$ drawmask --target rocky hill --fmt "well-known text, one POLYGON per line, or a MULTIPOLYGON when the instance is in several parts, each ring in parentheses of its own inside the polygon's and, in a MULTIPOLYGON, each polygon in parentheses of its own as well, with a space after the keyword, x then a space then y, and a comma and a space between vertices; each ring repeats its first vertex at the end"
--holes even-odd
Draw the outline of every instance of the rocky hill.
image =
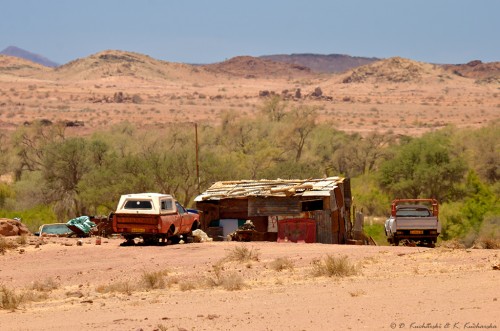
POLYGON ((47 67, 55 67, 59 66, 59 64, 48 59, 42 56, 22 49, 14 46, 9 46, 0 52, 1 55, 6 55, 15 57, 31 61, 47 67))
POLYGON ((12 76, 25 77, 32 77, 36 75, 41 73, 50 72, 51 69, 31 61, 16 57, 4 55, 0 55, 0 74, 4 74, 12 76))
POLYGON ((107 50, 81 59, 77 59, 55 69, 55 74, 59 79, 84 80, 92 80, 113 77, 124 77, 133 78, 141 80, 177 80, 190 75, 200 74, 204 70, 194 66, 157 60, 146 55, 137 53, 114 50, 107 50))
POLYGON ((466 64, 444 65, 443 64, 443 68, 449 72, 464 77, 476 79, 479 82, 487 82, 485 83, 493 82, 500 83, 500 62, 496 62, 484 63, 479 60, 474 60, 466 64))
POLYGON ((260 58, 273 61, 293 64, 309 68, 314 72, 321 73, 340 73, 360 66, 369 64, 379 60, 378 58, 358 57, 346 55, 338 54, 320 55, 322 54, 293 54, 289 55, 283 54, 278 55, 269 55, 261 56, 260 58))
POLYGON ((343 83, 383 83, 422 82, 427 78, 434 79, 438 79, 446 76, 447 74, 444 69, 437 65, 415 61, 398 57, 394 57, 388 59, 382 60, 351 70, 341 77, 343 83))
POLYGON ((248 78, 262 78, 307 76, 311 74, 311 69, 301 65, 278 62, 250 56, 240 56, 229 59, 223 62, 200 66, 213 73, 220 74, 224 74, 248 78))

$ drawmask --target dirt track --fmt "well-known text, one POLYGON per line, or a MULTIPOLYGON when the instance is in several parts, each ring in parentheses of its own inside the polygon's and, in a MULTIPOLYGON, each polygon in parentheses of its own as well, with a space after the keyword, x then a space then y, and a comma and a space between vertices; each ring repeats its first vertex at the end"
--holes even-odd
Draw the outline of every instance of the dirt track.
POLYGON ((47 243, 36 248, 32 245, 0 255, 0 283, 17 292, 43 293, 44 298, 24 304, 17 311, 0 310, 1 330, 302 330, 374 330, 449 329, 460 330, 500 328, 499 305, 499 271, 493 268, 499 264, 498 250, 474 250, 435 248, 346 246, 317 244, 251 243, 218 242, 158 247, 119 247, 120 239, 106 239, 101 246, 95 245, 95 239, 85 239, 82 246, 76 246, 77 239, 49 239, 47 243), (343 278, 312 277, 313 261, 328 256, 346 256, 359 267, 360 274, 343 278), (232 291, 221 286, 209 287, 206 279, 216 279, 216 264, 234 250, 244 246, 259 256, 258 261, 242 262, 226 262, 219 264, 222 277, 233 275, 240 280, 241 289, 232 291), (147 289, 140 285, 143 275, 162 271, 165 286, 159 289, 147 289), (279 257, 292 261, 293 269, 278 271, 272 266, 279 257), (130 295, 122 290, 110 290, 112 285, 129 284, 130 295), (36 284, 56 284, 52 290, 34 290, 36 284))

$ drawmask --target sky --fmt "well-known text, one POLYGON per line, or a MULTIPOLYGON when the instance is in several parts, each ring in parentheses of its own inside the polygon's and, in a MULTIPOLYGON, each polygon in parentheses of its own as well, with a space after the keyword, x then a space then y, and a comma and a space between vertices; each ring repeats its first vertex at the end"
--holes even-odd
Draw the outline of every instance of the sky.
POLYGON ((15 46, 43 56, 60 64, 110 49, 137 52, 165 61, 202 64, 220 62, 235 56, 246 55, 255 56, 292 53, 343 54, 354 56, 385 58, 398 56, 422 62, 455 64, 478 60, 485 62, 500 61, 500 0, 264 0, 241 1, 235 0, 0 0, 0 51, 9 46, 15 46))

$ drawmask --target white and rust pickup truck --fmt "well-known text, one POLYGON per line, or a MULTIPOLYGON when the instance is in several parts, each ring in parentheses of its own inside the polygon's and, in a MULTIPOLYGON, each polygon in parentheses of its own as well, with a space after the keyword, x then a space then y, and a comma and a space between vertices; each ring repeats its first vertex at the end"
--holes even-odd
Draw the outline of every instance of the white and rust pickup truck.
POLYGON ((199 215, 196 213, 188 211, 170 195, 157 193, 123 194, 120 199, 116 210, 111 216, 113 229, 114 233, 121 234, 126 240, 125 245, 133 245, 135 238, 142 238, 144 243, 148 244, 167 243, 173 243, 181 241, 181 236, 188 237, 200 226, 199 215))
POLYGON ((388 242, 397 246, 403 240, 416 244, 434 247, 441 230, 441 225, 438 218, 439 209, 437 200, 433 199, 396 199, 392 201, 390 218, 385 221, 385 232, 388 242))

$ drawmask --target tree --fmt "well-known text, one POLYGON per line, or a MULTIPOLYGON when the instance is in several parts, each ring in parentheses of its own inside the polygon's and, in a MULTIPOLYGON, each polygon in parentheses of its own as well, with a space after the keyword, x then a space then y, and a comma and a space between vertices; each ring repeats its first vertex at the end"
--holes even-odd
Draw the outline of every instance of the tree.
POLYGON ((285 115, 286 115, 285 110, 288 104, 278 95, 273 95, 266 98, 261 108, 262 112, 273 122, 279 122, 284 119, 285 115))
POLYGON ((392 159, 386 161, 381 165, 379 182, 382 188, 393 197, 406 198, 436 198, 442 202, 459 196, 459 184, 463 182, 466 166, 461 156, 456 154, 451 145, 449 138, 446 133, 431 133, 420 138, 414 139, 399 148, 392 159))
POLYGON ((316 126, 317 108, 302 105, 296 108, 295 108, 289 113, 285 122, 286 128, 284 131, 286 132, 283 136, 283 144, 295 152, 295 161, 299 162, 301 158, 306 141, 309 136, 316 126))
POLYGON ((10 146, 8 142, 6 134, 0 133, 0 175, 5 173, 6 172, 9 164, 9 154, 10 146))
POLYGON ((500 214, 499 199, 480 179, 478 175, 473 171, 469 171, 464 186, 464 194, 461 201, 456 202, 443 206, 441 216, 443 223, 443 239, 449 239, 457 237, 462 238, 471 243, 478 235, 488 217, 498 220, 498 215, 500 214))
POLYGON ((78 185, 83 176, 91 170, 91 164, 89 161, 89 151, 87 141, 83 138, 70 138, 59 143, 53 143, 47 146, 44 150, 42 162, 42 171, 46 184, 45 188, 48 196, 51 201, 55 202, 56 213, 60 219, 86 214, 85 209, 80 202, 78 185))
POLYGON ((485 127, 473 130, 469 129, 461 132, 456 135, 455 143, 462 147, 469 163, 482 180, 487 183, 492 184, 500 180, 500 131, 498 128, 499 121, 496 121, 485 127))

